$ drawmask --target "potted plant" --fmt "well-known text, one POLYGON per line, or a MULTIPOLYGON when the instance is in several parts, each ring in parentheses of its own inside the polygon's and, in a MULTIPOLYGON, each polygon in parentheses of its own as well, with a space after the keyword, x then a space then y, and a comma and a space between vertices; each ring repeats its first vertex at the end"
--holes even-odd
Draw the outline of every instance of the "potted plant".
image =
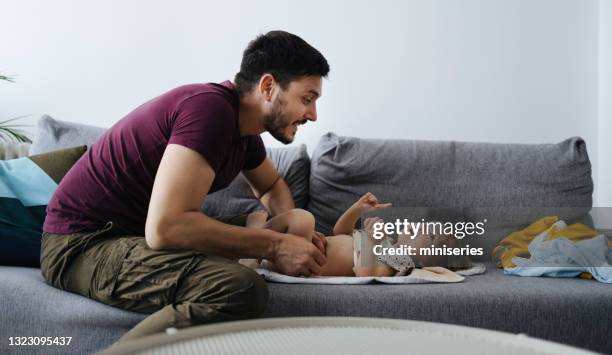
MULTIPOLYGON (((26 116, 21 116, 14 118, 5 120, 0 122, 0 141, 9 143, 12 142, 24 142, 31 143, 31 139, 23 132, 18 128, 27 126, 28 125, 16 124, 14 122, 26 116)), ((0 81, 14 82, 14 78, 4 75, 0 74, 0 81)))

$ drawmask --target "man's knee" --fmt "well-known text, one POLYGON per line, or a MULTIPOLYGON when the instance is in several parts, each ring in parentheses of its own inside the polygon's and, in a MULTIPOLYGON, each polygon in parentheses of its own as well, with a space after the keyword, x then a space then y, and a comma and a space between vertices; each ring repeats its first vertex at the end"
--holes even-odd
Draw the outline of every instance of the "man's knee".
POLYGON ((260 316, 265 310, 268 299, 268 289, 267 284, 262 277, 250 268, 239 265, 234 274, 228 281, 230 290, 228 300, 228 305, 238 310, 243 310, 246 317, 251 318, 260 316))
POLYGON ((250 318, 257 317, 265 311, 268 299, 268 290, 267 285, 263 278, 252 269, 228 260, 229 261, 220 264, 212 270, 212 273, 204 274, 199 274, 196 267, 194 274, 189 277, 189 282, 208 287, 200 287, 198 292, 187 297, 179 301, 184 301, 209 304, 223 313, 230 313, 241 318, 250 318))

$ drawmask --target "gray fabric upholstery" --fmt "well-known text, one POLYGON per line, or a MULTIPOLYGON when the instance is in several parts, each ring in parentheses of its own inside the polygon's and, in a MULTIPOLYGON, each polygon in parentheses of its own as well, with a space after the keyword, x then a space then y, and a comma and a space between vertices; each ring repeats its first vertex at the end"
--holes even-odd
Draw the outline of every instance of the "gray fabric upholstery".
MULTIPOLYGON (((590 165, 583 140, 574 138, 555 144, 531 145, 355 139, 328 134, 324 136, 314 152, 311 164, 310 185, 306 180, 309 165, 304 146, 269 154, 293 190, 298 206, 306 206, 307 194, 311 197, 306 207, 316 215, 319 229, 328 232, 339 215, 357 198, 367 191, 375 192, 381 199, 394 202, 396 206, 465 207, 464 213, 474 220, 486 214, 493 217, 490 234, 483 238, 490 244, 515 229, 517 221, 525 222, 542 211, 518 207, 573 207, 559 215, 579 219, 591 206, 592 185, 590 165)), ((266 317, 301 316, 360 316, 411 319, 467 325, 530 335, 602 352, 612 352, 612 300, 610 286, 590 280, 515 277, 507 276, 490 264, 486 274, 467 278, 464 283, 416 285, 321 285, 269 284, 270 296, 266 317)), ((38 268, 0 267, 0 353, 82 354, 104 349, 146 316, 110 307, 83 297, 52 288, 45 283, 38 268), (8 336, 74 336, 70 347, 43 347, 17 348, 8 346, 8 336)), ((209 197, 213 216, 256 207, 256 203, 244 181, 236 181, 230 188, 209 197)), ((46 117, 39 127, 41 143, 31 153, 59 149, 72 128, 46 117)), ((72 140, 70 144, 92 144, 96 133, 88 134, 88 141, 72 140)))
MULTIPOLYGON (((592 280, 571 279, 535 278, 507 276, 490 264, 485 275, 467 277, 465 282, 456 284, 393 285, 323 285, 269 284, 270 296, 265 317, 308 316, 356 316, 422 320, 458 324, 519 333, 603 352, 612 352, 612 299, 609 286, 592 280)), ((89 353, 106 347, 146 316, 113 308, 77 295, 55 289, 44 282, 38 268, 0 267, 0 332, 5 338, 0 343, 0 354, 22 354, 24 349, 8 348, 6 336, 74 336, 71 347, 32 347, 27 349, 28 353, 53 354, 78 354, 89 353)))
MULTIPOLYGON (((307 204, 310 162, 305 145, 294 147, 272 148, 266 148, 268 158, 270 158, 272 162, 288 185, 292 193, 297 208, 305 208, 307 204)), ((202 211, 209 216, 214 216, 246 213, 265 208, 254 195, 243 175, 241 174, 226 188, 209 195, 202 207, 202 211)))
POLYGON ((35 134, 35 138, 30 149, 30 155, 39 154, 70 147, 85 145, 89 147, 106 131, 106 128, 92 126, 56 120, 49 115, 43 115, 39 120, 37 124, 37 130, 35 134))
POLYGON ((114 308, 86 298, 54 288, 46 284, 38 268, 9 267, 0 266, 0 332, 3 338, 0 342, 0 354, 87 354, 101 349, 112 343, 142 319, 143 315, 114 308), (70 346, 52 346, 8 347, 8 340, 10 336, 73 336, 70 346))
POLYGON ((450 284, 399 285, 307 285, 269 284, 270 297, 265 317, 290 316, 354 316, 411 319, 465 325, 528 335, 607 353, 612 352, 612 301, 610 285, 590 280, 517 277, 504 275, 502 269, 495 269, 493 264, 488 264, 486 274, 467 277, 464 283, 450 284))
POLYGON ((462 208, 466 216, 473 220, 489 219, 492 223, 488 226, 487 236, 469 245, 485 247, 487 251, 509 232, 525 226, 543 213, 544 209, 527 210, 523 207, 570 207, 562 217, 571 220, 581 219, 591 208, 593 188, 590 165, 585 142, 580 138, 574 137, 555 144, 506 144, 430 141, 367 139, 344 137, 329 133, 322 137, 311 158, 310 193, 308 210, 315 215, 318 230, 329 234, 337 218, 359 197, 369 191, 377 195, 379 199, 399 207, 415 207, 462 208))
POLYGON ((268 155, 289 187, 293 196, 294 201, 297 208, 307 208, 309 189, 310 159, 308 155, 306 145, 303 144, 297 147, 267 148, 268 155))

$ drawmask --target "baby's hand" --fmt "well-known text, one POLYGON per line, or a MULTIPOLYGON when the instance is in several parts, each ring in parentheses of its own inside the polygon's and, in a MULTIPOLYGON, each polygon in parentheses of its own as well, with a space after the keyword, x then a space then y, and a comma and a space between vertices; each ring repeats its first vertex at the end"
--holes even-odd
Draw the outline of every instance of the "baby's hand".
POLYGON ((365 211, 381 209, 390 207, 393 205, 390 203, 380 203, 375 195, 370 192, 368 192, 359 199, 354 205, 355 207, 360 208, 362 212, 365 211))

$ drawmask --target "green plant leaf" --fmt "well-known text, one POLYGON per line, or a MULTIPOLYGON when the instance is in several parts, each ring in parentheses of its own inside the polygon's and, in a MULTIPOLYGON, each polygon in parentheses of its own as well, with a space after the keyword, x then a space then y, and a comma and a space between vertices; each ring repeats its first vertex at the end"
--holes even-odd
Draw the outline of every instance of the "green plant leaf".
POLYGON ((25 133, 15 127, 27 127, 31 125, 17 124, 6 124, 23 118, 28 116, 20 116, 14 118, 5 120, 0 122, 0 140, 7 142, 27 142, 32 143, 31 139, 25 133))
POLYGON ((19 116, 11 119, 3 120, 5 121, 0 121, 0 126, 4 126, 6 123, 21 119, 29 116, 25 115, 22 115, 24 116, 19 116))
MULTIPOLYGON (((27 133, 23 132, 15 127, 26 127, 30 125, 18 124, 6 124, 23 118, 28 116, 20 116, 14 118, 8 119, 0 122, 0 141, 9 142, 27 142, 32 143, 31 139, 27 135, 27 133)), ((13 77, 5 76, 7 75, 0 74, 0 80, 11 82, 15 82, 13 77)))
POLYGON ((24 133, 20 131, 9 128, 4 127, 0 127, 0 138, 2 141, 9 142, 25 142, 30 143, 32 142, 30 138, 24 133))
POLYGON ((4 75, 0 74, 0 80, 2 80, 14 83, 14 78, 4 75))

